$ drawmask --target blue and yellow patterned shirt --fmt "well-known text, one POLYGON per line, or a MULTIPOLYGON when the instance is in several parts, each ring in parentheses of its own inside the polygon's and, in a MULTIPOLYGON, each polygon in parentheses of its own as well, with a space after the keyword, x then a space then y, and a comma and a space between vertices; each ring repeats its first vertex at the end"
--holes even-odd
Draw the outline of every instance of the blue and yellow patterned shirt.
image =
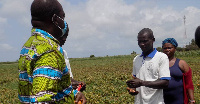
POLYGON ((32 35, 24 45, 20 53, 19 64, 18 62, 19 75, 18 96, 21 103, 35 103, 39 102, 48 103, 70 103, 70 104, 74 103, 74 95, 78 92, 75 90, 74 92, 71 85, 70 76, 68 72, 68 69, 65 64, 62 47, 59 46, 59 42, 50 34, 40 29, 35 29, 33 28, 31 34, 32 32, 32 35))

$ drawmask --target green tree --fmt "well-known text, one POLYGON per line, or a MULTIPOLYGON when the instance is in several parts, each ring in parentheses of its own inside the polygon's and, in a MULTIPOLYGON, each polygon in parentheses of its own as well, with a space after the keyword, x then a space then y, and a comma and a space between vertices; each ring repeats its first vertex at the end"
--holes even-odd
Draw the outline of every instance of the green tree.
POLYGON ((131 54, 133 55, 137 53, 135 52, 134 50, 131 54))
POLYGON ((194 39, 193 38, 189 44, 188 46, 187 44, 185 49, 186 51, 193 50, 199 50, 199 48, 196 44, 194 39))
POLYGON ((96 57, 94 55, 90 55, 90 58, 96 57))

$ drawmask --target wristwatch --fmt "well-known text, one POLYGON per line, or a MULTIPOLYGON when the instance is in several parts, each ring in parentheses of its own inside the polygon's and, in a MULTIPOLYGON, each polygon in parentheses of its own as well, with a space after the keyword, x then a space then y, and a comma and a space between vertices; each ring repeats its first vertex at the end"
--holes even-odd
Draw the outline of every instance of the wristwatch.
POLYGON ((188 100, 192 103, 195 103, 195 100, 188 100))

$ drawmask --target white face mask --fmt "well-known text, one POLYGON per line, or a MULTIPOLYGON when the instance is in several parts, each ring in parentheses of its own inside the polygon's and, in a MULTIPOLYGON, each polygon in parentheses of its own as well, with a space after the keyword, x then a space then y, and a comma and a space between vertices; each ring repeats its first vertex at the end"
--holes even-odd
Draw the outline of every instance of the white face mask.
POLYGON ((65 27, 62 29, 60 26, 56 25, 53 21, 53 16, 52 18, 52 22, 62 31, 62 35, 60 37, 64 36, 65 32, 66 34, 67 28, 67 22, 60 17, 55 14, 53 15, 55 15, 64 22, 65 27))

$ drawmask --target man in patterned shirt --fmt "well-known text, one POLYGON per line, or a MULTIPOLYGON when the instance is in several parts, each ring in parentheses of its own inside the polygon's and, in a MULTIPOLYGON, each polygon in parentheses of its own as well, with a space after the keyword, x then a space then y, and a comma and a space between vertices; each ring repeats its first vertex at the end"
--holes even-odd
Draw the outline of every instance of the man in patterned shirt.
POLYGON ((77 103, 81 98, 84 104, 86 103, 86 98, 82 93, 77 91, 72 88, 69 74, 68 69, 65 64, 62 47, 59 46, 59 42, 57 39, 65 34, 67 30, 67 24, 64 20, 65 14, 61 5, 57 0, 34 0, 31 6, 31 12, 32 20, 31 22, 33 27, 31 32, 32 34, 31 36, 24 45, 20 53, 19 64, 18 66, 19 70, 19 75, 18 96, 21 103, 65 103, 70 104, 74 103, 75 97, 77 103))

